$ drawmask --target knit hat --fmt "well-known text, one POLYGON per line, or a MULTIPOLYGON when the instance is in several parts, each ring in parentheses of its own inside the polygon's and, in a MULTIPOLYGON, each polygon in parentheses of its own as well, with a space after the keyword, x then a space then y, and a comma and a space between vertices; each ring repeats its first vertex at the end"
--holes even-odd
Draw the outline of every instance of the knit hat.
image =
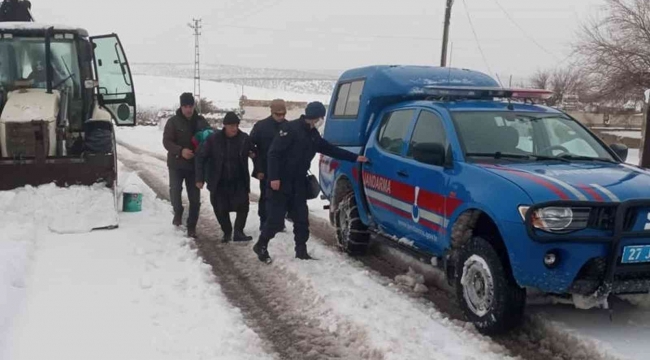
POLYGON ((312 102, 308 104, 305 110, 305 118, 308 119, 316 119, 320 118, 325 117, 326 113, 326 109, 324 105, 320 102, 316 101, 317 102, 312 102))
POLYGON ((187 93, 183 93, 180 97, 180 102, 181 106, 193 106, 195 105, 195 101, 194 97, 192 93, 186 92, 187 93))
POLYGON ((233 112, 227 112, 225 116, 223 121, 223 125, 230 125, 239 124, 240 122, 240 120, 238 116, 233 112))
POLYGON ((273 99, 270 105, 270 108, 272 113, 286 113, 287 111, 286 104, 284 100, 282 99, 273 99))

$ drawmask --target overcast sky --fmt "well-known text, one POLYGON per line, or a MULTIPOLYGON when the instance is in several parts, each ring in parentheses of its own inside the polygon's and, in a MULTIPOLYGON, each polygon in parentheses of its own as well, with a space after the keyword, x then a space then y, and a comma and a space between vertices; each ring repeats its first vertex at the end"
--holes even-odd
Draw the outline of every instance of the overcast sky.
MULTIPOLYGON (((34 15, 37 21, 81 26, 95 34, 115 32, 120 35, 131 62, 159 62, 192 63, 194 54, 192 31, 186 24, 194 17, 203 19, 202 51, 204 63, 296 69, 344 69, 372 64, 439 64, 445 0, 188 0, 172 1, 150 0, 32 0, 34 15)), ((528 76, 538 68, 555 67, 570 55, 570 44, 574 39, 581 23, 598 14, 605 0, 455 0, 451 25, 452 65, 518 77, 528 76), (485 57, 478 49, 468 18, 469 13, 485 57)))

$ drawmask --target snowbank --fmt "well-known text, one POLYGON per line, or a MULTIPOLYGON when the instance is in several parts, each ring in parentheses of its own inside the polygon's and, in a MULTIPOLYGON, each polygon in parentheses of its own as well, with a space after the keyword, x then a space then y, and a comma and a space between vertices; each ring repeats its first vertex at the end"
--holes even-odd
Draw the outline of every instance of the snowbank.
POLYGON ((135 175, 120 168, 120 188, 137 186, 144 194, 143 211, 138 213, 119 213, 120 227, 113 230, 85 232, 93 221, 83 219, 78 204, 89 204, 88 213, 102 213, 92 207, 93 198, 104 197, 105 189, 82 187, 63 189, 45 186, 0 193, 0 288, 0 359, 55 359, 272 359, 265 352, 258 336, 244 324, 240 311, 229 304, 216 283, 209 266, 202 263, 184 235, 171 225, 171 210, 169 204, 156 198, 155 194, 135 175), (61 220, 69 208, 78 222, 61 220), (66 234, 50 230, 59 228, 63 221, 65 230, 79 230, 66 234))

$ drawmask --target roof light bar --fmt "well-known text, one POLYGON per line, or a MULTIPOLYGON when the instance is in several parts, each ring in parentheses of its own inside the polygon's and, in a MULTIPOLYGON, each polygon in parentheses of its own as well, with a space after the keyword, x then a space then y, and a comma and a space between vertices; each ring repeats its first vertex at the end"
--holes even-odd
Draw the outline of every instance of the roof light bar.
POLYGON ((458 97, 476 99, 501 98, 524 99, 547 99, 553 95, 552 91, 533 89, 513 89, 493 87, 480 87, 458 86, 427 86, 423 89, 425 94, 435 96, 458 97))

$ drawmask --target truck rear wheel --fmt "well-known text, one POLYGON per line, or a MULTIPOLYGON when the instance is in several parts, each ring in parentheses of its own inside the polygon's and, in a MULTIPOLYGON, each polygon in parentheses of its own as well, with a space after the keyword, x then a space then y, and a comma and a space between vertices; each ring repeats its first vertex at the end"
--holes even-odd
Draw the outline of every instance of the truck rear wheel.
POLYGON ((365 254, 369 245, 369 232, 367 227, 362 222, 359 216, 358 208, 355 200, 354 193, 348 193, 343 196, 341 201, 336 205, 335 221, 338 243, 342 250, 351 255, 361 255, 365 254))
POLYGON ((525 304, 526 290, 519 287, 510 274, 492 245, 482 237, 473 237, 460 251, 456 267, 455 282, 456 294, 462 308, 468 320, 474 324, 479 331, 484 334, 496 334, 509 331, 522 323, 525 304))

